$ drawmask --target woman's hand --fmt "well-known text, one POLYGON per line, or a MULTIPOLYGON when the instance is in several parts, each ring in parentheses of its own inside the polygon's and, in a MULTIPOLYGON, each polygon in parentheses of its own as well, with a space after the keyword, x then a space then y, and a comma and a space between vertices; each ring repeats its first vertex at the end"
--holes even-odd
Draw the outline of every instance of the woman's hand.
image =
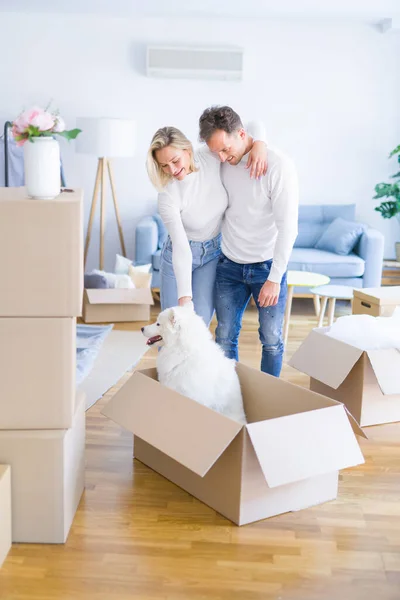
POLYGON ((257 179, 266 174, 268 165, 267 160, 267 147, 265 143, 261 141, 254 142, 247 161, 246 168, 250 168, 250 178, 257 178, 257 179))

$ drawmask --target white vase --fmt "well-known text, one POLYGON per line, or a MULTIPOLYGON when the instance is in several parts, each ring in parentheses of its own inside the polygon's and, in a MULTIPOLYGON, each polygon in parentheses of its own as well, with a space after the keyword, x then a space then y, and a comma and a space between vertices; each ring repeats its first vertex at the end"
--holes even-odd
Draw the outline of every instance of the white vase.
POLYGON ((38 199, 52 199, 60 194, 61 181, 60 170, 60 152, 59 143, 51 137, 37 137, 30 141, 25 142, 24 147, 24 162, 25 184, 29 196, 38 199))

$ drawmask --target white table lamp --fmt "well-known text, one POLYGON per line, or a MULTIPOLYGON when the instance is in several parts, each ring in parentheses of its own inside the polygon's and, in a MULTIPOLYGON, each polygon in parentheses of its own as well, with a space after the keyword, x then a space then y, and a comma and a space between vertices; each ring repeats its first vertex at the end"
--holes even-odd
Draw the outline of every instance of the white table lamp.
POLYGON ((105 194, 106 182, 106 170, 108 171, 119 235, 122 253, 126 257, 126 251, 119 211, 117 202, 111 158, 126 157, 133 157, 135 153, 135 141, 136 133, 134 121, 130 120, 113 118, 78 118, 76 126, 82 130, 76 141, 76 152, 98 156, 98 165, 86 237, 84 255, 85 266, 86 263, 97 202, 99 187, 101 196, 100 219, 100 246, 99 263, 100 269, 104 269, 104 242, 106 207, 106 198, 105 194))

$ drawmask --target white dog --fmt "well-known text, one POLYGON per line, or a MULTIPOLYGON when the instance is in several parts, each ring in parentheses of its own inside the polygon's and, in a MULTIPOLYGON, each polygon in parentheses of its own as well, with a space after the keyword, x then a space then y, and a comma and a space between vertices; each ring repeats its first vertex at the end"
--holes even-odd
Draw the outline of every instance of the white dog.
POLYGON ((246 422, 239 379, 236 372, 234 360, 226 358, 221 348, 213 341, 212 336, 202 318, 197 315, 191 307, 186 306, 167 309, 161 312, 156 323, 142 328, 143 335, 148 338, 147 345, 154 345, 161 346, 157 359, 158 378, 160 383, 190 398, 243 424, 246 422))

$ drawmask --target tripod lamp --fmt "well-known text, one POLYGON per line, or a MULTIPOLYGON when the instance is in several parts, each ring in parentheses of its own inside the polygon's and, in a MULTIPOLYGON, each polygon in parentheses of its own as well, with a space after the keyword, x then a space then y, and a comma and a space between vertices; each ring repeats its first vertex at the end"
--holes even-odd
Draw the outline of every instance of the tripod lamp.
POLYGON ((135 123, 131 120, 112 118, 77 118, 77 126, 82 132, 76 141, 76 152, 97 156, 98 163, 93 195, 85 243, 84 258, 85 266, 89 247, 99 192, 101 200, 100 209, 100 237, 99 266, 102 271, 104 267, 104 240, 106 217, 106 174, 108 174, 113 200, 121 247, 123 256, 127 256, 115 188, 114 177, 111 158, 133 157, 135 153, 135 123))

